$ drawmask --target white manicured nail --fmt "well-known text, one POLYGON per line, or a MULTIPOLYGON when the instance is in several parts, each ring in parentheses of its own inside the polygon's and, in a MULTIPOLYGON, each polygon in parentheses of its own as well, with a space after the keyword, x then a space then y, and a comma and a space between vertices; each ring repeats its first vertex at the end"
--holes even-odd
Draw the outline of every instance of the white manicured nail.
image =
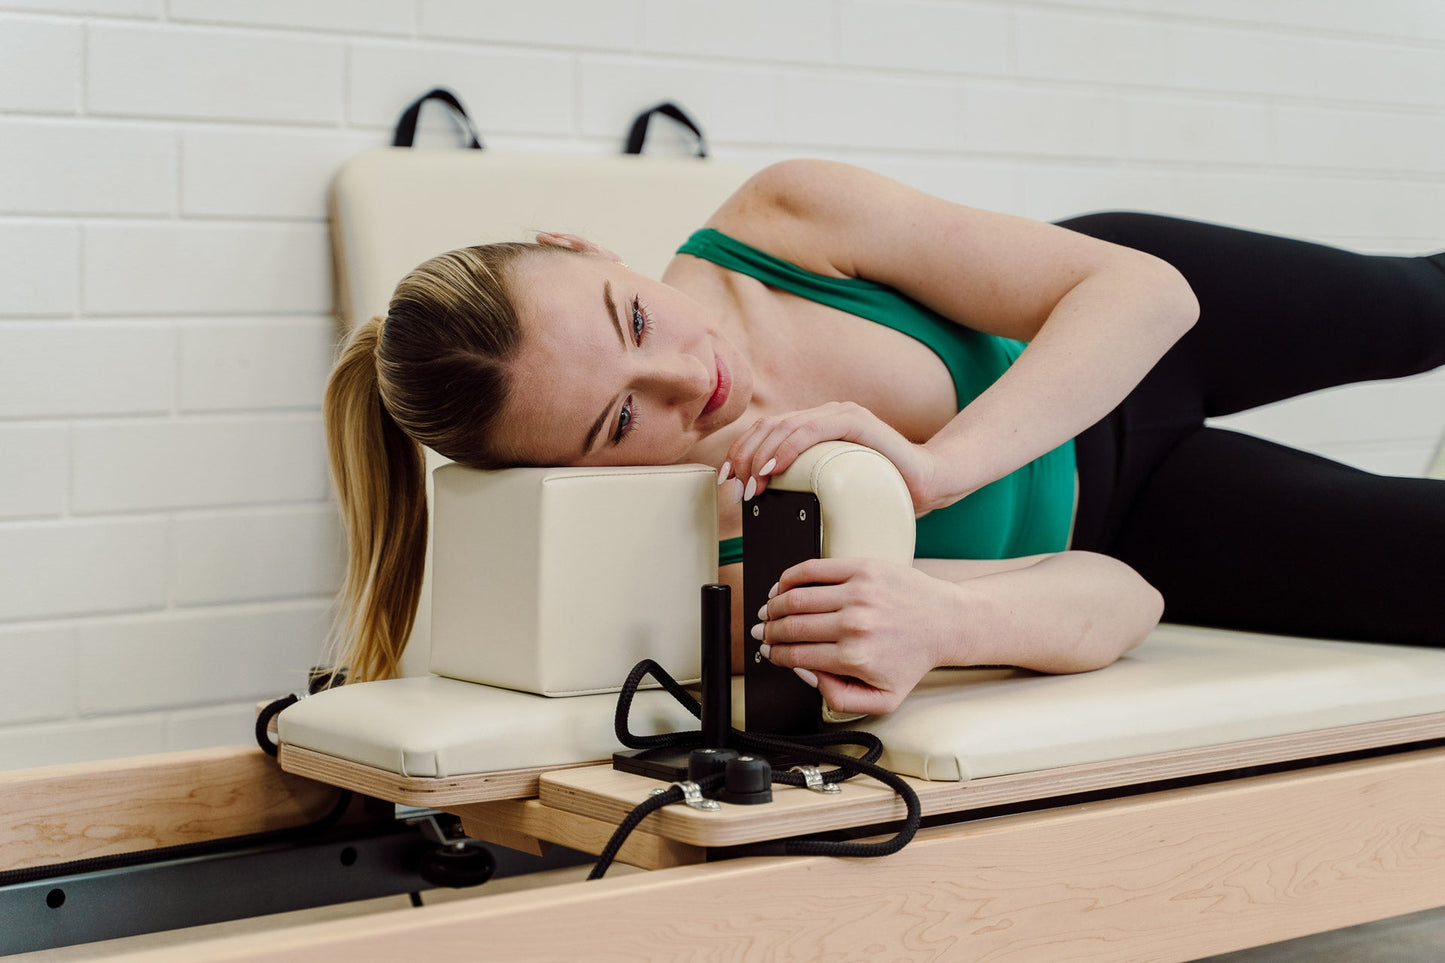
POLYGON ((798 676, 801 679, 811 687, 817 688, 818 684, 818 677, 812 672, 806 669, 799 667, 795 667, 794 671, 798 676))
POLYGON ((765 643, 760 646, 760 653, 764 659, 770 659, 771 646, 765 643))
POLYGON ((758 619, 765 622, 768 618, 767 604, 765 604, 759 608, 758 619))
POLYGON ((718 485, 721 486, 727 479, 731 471, 731 466, 730 461, 725 460, 719 469, 718 478, 718 485))
POLYGON ((767 597, 770 599, 775 597, 778 593, 780 588, 780 582, 775 582, 770 589, 767 597))
POLYGON ((759 471, 758 475, 769 475, 776 465, 776 458, 771 458, 759 471))
POLYGON ((760 641, 764 638, 764 627, 760 623, 755 625, 751 628, 750 633, 753 639, 760 641))
POLYGON ((758 484, 756 477, 750 476, 746 485, 743 496, 744 501, 750 500, 756 493, 758 484))
POLYGON ((733 503, 738 503, 742 501, 744 488, 743 483, 737 479, 732 479, 733 484, 730 487, 730 497, 733 503))

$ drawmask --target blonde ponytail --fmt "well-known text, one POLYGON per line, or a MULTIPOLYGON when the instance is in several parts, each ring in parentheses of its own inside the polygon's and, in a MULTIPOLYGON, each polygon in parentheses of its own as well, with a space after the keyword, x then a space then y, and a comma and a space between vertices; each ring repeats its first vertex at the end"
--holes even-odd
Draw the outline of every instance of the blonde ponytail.
POLYGON ((327 384, 323 406, 330 465, 348 541, 348 563, 330 643, 333 678, 344 668, 349 683, 395 676, 414 621, 424 573, 427 530, 424 445, 461 464, 482 469, 505 467, 513 463, 493 445, 491 435, 510 392, 507 364, 521 346, 520 322, 506 283, 509 268, 518 257, 535 252, 556 252, 535 244, 505 243, 460 249, 432 258, 408 274, 398 285, 385 319, 378 317, 359 325, 346 342, 327 384))
POLYGON ((383 320, 376 317, 358 326, 346 344, 329 381, 324 402, 330 464, 348 542, 348 562, 331 644, 337 667, 347 667, 350 682, 394 677, 413 622, 421 589, 425 559, 427 516, 423 454, 418 444, 402 432, 383 405, 378 384, 376 354, 383 320))

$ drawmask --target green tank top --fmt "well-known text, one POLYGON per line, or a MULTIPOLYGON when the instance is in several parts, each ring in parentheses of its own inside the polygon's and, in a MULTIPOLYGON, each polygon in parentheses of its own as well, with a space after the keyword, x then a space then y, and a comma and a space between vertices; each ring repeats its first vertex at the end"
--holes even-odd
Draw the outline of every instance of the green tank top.
MULTIPOLYGON (((796 295, 875 322, 912 337, 931 349, 943 362, 952 378, 960 411, 993 383, 1023 351, 1023 342, 985 334, 957 324, 887 286, 864 279, 831 277, 810 272, 707 227, 694 233, 678 250, 796 295)), ((945 508, 930 513, 917 521, 916 557, 927 558, 1006 558, 1059 551, 1067 547, 1075 500, 1075 462, 1071 440, 1021 468, 945 508)), ((742 561, 741 537, 720 542, 719 565, 742 561)))

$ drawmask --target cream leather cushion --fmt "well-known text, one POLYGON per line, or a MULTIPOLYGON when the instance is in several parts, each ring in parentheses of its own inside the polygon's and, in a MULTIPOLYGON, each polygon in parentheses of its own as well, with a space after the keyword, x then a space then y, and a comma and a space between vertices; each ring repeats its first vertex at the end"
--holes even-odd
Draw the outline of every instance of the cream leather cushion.
POLYGON ((821 511, 821 558, 878 558, 911 565, 915 544, 915 516, 910 495, 898 471, 888 459, 872 449, 843 441, 828 441, 807 449, 784 471, 769 479, 770 487, 790 491, 811 492, 818 497, 821 511))
MULTIPOLYGON (((615 740, 613 723, 616 695, 600 695, 558 699, 431 676, 424 676, 349 685, 304 698, 277 716, 280 742, 410 777, 448 777, 601 760, 622 746, 615 740)), ((633 732, 644 734, 696 729, 699 723, 662 689, 637 692, 630 718, 633 732)))
POLYGON ((645 657, 657 661, 682 682, 700 677, 700 587, 717 580, 717 472, 704 464, 626 468, 559 468, 477 471, 452 464, 435 471, 431 670, 450 678, 555 696, 617 691, 633 665, 645 657))
POLYGON ((855 725, 879 736, 886 748, 881 764, 896 771, 928 779, 956 780, 1032 771, 1445 711, 1445 651, 1430 648, 1318 640, 1163 624, 1145 642, 1106 669, 1075 675, 1051 676, 1010 669, 934 670, 895 712, 855 725))

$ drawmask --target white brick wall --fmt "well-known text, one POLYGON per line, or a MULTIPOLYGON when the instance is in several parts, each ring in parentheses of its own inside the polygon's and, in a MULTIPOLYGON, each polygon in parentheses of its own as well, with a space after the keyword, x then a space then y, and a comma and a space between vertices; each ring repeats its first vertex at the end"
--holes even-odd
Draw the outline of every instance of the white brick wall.
MULTIPOLYGON (((715 153, 754 166, 797 154, 849 159, 957 201, 1050 219, 1107 207, 1155 209, 1389 252, 1445 248, 1445 6, 1435 0, 696 0, 257 0, 0 0, 0 768, 247 740, 253 700, 292 689, 317 655, 341 566, 339 525, 327 492, 318 403, 334 340, 324 202, 328 177, 349 155, 385 140, 399 108, 428 86, 450 84, 470 106, 493 149, 615 151, 634 111, 662 99, 679 99, 703 121, 715 153)), ((1380 471, 1419 473, 1445 425, 1445 373, 1394 384, 1360 386, 1241 415, 1233 423, 1380 471)), ((423 124, 428 144, 449 145, 456 135, 438 115, 423 124)), ((681 143, 662 130, 657 147, 681 143)))

